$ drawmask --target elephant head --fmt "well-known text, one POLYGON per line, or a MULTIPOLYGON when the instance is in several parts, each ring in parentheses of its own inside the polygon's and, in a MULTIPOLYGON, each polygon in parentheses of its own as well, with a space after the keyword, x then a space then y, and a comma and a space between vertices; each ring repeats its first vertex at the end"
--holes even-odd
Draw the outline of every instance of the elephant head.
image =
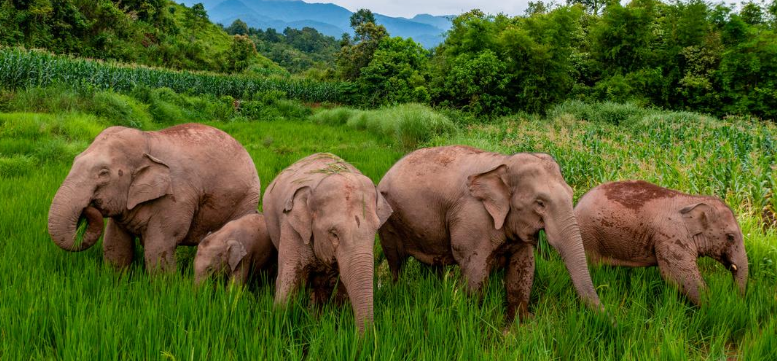
POLYGON ((711 257, 722 264, 730 270, 740 291, 744 295, 746 291, 748 272, 748 260, 745 249, 743 235, 732 211, 722 200, 711 198, 701 202, 696 202, 686 205, 680 211, 683 223, 700 254, 711 257))
POLYGON ((48 230, 54 242, 60 247, 69 251, 82 251, 92 246, 100 237, 103 229, 102 218, 118 216, 133 209, 142 203, 173 193, 169 167, 161 160, 149 153, 148 140, 144 132, 124 127, 112 127, 101 132, 90 146, 75 158, 71 170, 54 197, 49 211, 48 230), (86 218, 89 225, 82 241, 77 240, 76 233, 79 220, 86 218))
POLYGON ((365 325, 371 323, 373 318, 373 301, 374 243, 376 232, 392 213, 392 209, 368 177, 355 173, 345 172, 328 176, 321 180, 315 188, 304 186, 297 189, 292 197, 287 200, 284 209, 290 224, 306 244, 313 242, 313 251, 319 262, 327 265, 336 266, 353 307, 355 319, 360 332, 364 331, 365 325))
POLYGON ((589 307, 598 310, 602 309, 598 296, 593 286, 587 266, 581 235, 573 211, 573 191, 565 181, 558 165, 551 156, 544 154, 530 154, 520 153, 509 157, 506 161, 494 168, 482 173, 475 174, 468 176, 468 186, 470 194, 481 201, 493 220, 493 227, 504 230, 510 239, 520 239, 526 242, 535 243, 540 230, 545 230, 549 244, 558 251, 569 272, 577 293, 589 307))
POLYGON ((214 234, 210 234, 198 246, 194 262, 195 283, 200 284, 213 273, 221 274, 226 273, 233 274, 237 269, 241 262, 246 257, 247 252, 243 244, 236 240, 231 238, 227 239, 214 234))

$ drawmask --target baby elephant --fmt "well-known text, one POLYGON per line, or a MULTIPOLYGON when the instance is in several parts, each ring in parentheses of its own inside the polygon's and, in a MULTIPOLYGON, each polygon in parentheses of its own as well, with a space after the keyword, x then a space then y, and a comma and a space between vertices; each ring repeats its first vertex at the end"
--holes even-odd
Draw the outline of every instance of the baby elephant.
POLYGON ((245 284, 248 279, 250 273, 269 269, 275 262, 276 252, 268 234, 264 216, 260 214, 254 213, 242 217, 236 220, 229 222, 216 232, 210 234, 199 244, 194 263, 195 271, 195 281, 198 285, 213 273, 219 274, 228 273, 231 279, 238 284, 245 284))
POLYGON ((622 181, 603 184, 594 188, 582 197, 575 209, 575 215, 578 220, 586 252, 592 262, 619 266, 640 267, 658 265, 662 277, 670 282, 681 286, 682 290, 694 304, 700 305, 699 289, 706 287, 696 263, 698 257, 707 256, 715 259, 731 271, 742 294, 745 294, 748 272, 748 261, 740 228, 731 209, 721 199, 714 197, 689 195, 641 181, 622 181))

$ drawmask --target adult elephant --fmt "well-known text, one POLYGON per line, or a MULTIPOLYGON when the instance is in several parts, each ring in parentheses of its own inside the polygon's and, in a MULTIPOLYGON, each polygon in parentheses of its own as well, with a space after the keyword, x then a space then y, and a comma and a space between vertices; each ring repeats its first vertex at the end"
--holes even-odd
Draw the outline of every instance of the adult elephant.
POLYGON ((110 127, 101 132, 89 147, 75 158, 71 171, 55 195, 49 212, 48 229, 53 241, 61 248, 70 251, 82 251, 95 244, 103 232, 103 217, 109 218, 103 242, 104 258, 109 264, 119 267, 129 266, 133 259, 135 236, 139 237, 144 247, 146 266, 150 272, 160 267, 163 271, 175 269, 175 248, 179 245, 196 245, 209 232, 217 230, 227 222, 256 211, 260 194, 260 182, 252 160, 244 148, 232 137, 220 130, 200 124, 183 124, 159 131, 147 132, 125 127, 110 127), (89 224, 82 240, 76 236, 79 219, 86 219, 89 224))
POLYGON ((347 294, 353 306, 355 320, 360 332, 373 321, 373 300, 374 248, 375 234, 391 213, 391 208, 377 191, 373 182, 348 163, 333 154, 319 153, 300 160, 281 172, 268 187, 263 198, 263 208, 268 231, 273 243, 278 250, 278 273, 275 298, 276 305, 287 302, 292 292, 305 280, 312 289, 314 303, 329 299, 335 285, 339 284, 338 295, 347 294), (337 282, 338 274, 342 283, 337 282))
POLYGON ((521 153, 509 156, 465 146, 445 146, 414 151, 396 163, 381 180, 378 188, 394 211, 379 232, 382 246, 395 282, 405 258, 411 256, 423 263, 434 265, 459 264, 471 292, 478 292, 494 268, 507 266, 505 277, 508 305, 507 320, 509 326, 517 312, 521 318, 528 316, 528 302, 534 274, 534 253, 539 231, 544 229, 549 243, 560 253, 579 296, 591 307, 598 310, 602 308, 589 274, 580 233, 573 212, 572 190, 565 182, 557 164, 550 155, 521 153))

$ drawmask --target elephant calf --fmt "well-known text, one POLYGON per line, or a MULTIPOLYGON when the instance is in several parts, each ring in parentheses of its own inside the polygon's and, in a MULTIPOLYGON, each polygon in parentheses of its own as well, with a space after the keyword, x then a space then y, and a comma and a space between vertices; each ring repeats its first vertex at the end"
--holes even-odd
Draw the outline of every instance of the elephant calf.
POLYGON ((715 197, 689 195, 642 181, 623 181, 603 184, 594 188, 582 197, 575 209, 575 215, 579 223, 586 252, 592 262, 619 266, 638 267, 658 265, 661 274, 664 279, 681 286, 682 290, 693 303, 700 304, 699 288, 706 287, 696 263, 698 256, 709 256, 730 269, 742 294, 746 288, 748 272, 748 261, 740 228, 731 209, 721 200, 715 197))
POLYGON ((281 172, 268 187, 263 198, 263 207, 270 236, 279 253, 275 300, 276 304, 285 303, 289 298, 292 291, 304 281, 315 288, 315 300, 326 299, 324 295, 333 292, 334 281, 339 273, 341 282, 352 304, 356 322, 360 332, 364 331, 365 324, 371 323, 373 318, 373 284, 374 262, 373 249, 376 232, 393 211, 385 200, 376 190, 374 183, 355 168, 335 155, 323 153, 309 156, 297 162, 281 172))
POLYGON ((268 270, 276 261, 276 252, 267 232, 264 216, 258 213, 247 215, 226 224, 219 230, 205 237, 198 247, 194 262, 195 276, 195 281, 198 285, 213 273, 228 273, 233 281, 239 284, 245 284, 250 274, 263 270, 268 270))

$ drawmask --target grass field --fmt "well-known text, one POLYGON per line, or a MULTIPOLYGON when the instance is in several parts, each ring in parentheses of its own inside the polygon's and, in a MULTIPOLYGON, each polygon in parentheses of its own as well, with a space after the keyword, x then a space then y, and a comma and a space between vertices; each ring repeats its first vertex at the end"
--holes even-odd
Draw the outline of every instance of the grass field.
MULTIPOLYGON (((101 245, 81 253, 66 253, 53 244, 46 233, 48 207, 71 162, 105 126, 126 120, 100 110, 99 101, 73 95, 72 107, 40 106, 44 98, 29 93, 0 95, 0 184, 0 325, 0 359, 168 359, 172 360, 283 359, 428 359, 441 360, 588 359, 639 360, 723 359, 774 360, 777 352, 777 232, 764 225, 775 209, 777 131, 774 126, 742 120, 721 121, 687 113, 667 113, 607 104, 568 103, 553 109, 548 118, 515 116, 496 120, 484 125, 472 125, 453 118, 459 130, 426 130, 409 143, 402 129, 428 129, 412 126, 430 110, 401 109, 400 125, 368 119, 381 113, 368 113, 362 121, 327 121, 323 115, 274 116, 271 121, 237 115, 210 122, 208 112, 185 112, 198 107, 193 100, 188 108, 170 101, 167 106, 229 132, 247 148, 254 160, 264 187, 284 167, 313 152, 327 151, 340 155, 377 182, 387 169, 407 151, 408 145, 468 144, 500 152, 543 151, 554 154, 577 197, 601 181, 641 178, 686 191, 721 195, 735 208, 743 230, 750 263, 750 279, 746 298, 739 297, 727 270, 708 259, 699 263, 711 290, 707 305, 696 309, 673 288, 666 285, 655 268, 635 269, 592 267, 594 286, 618 325, 580 305, 559 255, 543 242, 537 250, 537 267, 530 308, 536 317, 503 333, 504 298, 501 272, 491 278, 481 299, 466 296, 455 266, 441 278, 416 262, 409 262, 398 284, 392 284, 385 260, 376 243, 375 327, 363 338, 358 337, 350 308, 329 306, 320 311, 308 307, 308 299, 300 295, 285 312, 272 309, 272 286, 258 284, 244 289, 215 282, 196 290, 191 267, 194 248, 179 249, 179 272, 165 277, 147 277, 140 259, 124 274, 103 266, 101 245)), ((153 104, 105 95, 114 102, 132 102, 131 116, 141 120, 136 125, 151 129, 165 127, 175 121, 153 113, 153 104)))

